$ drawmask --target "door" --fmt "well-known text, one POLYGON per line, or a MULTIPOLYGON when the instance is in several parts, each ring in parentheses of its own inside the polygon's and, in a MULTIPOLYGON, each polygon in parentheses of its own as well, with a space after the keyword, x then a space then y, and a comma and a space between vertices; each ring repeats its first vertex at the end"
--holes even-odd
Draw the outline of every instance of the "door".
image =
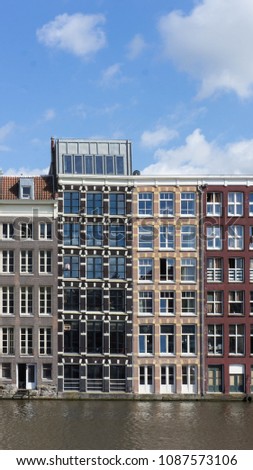
POLYGON ((154 383, 153 370, 153 366, 140 366, 139 371, 139 393, 154 393, 154 383))
POLYGON ((189 393, 193 394, 197 393, 197 379, 196 368, 197 367, 188 365, 189 366, 182 366, 182 393, 189 393))
POLYGON ((32 364, 18 364, 18 388, 21 389, 26 389, 31 390, 36 388, 36 365, 32 364))
POLYGON ((211 392, 222 392, 222 366, 209 366, 208 369, 208 391, 211 392))

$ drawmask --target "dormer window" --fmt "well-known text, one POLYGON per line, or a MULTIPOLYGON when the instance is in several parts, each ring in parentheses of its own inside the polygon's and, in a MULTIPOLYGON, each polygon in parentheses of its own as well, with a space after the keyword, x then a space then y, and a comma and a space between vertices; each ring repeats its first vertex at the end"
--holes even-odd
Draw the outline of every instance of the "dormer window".
POLYGON ((21 176, 20 181, 20 199, 34 199, 34 179, 32 178, 22 178, 21 176))

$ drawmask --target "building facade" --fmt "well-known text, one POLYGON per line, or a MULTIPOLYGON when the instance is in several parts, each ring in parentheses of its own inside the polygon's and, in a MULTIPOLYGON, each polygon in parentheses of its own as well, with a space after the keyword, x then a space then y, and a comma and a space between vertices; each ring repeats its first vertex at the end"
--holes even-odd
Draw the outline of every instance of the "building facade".
POLYGON ((51 139, 51 169, 47 177, 0 177, 0 390, 3 396, 14 394, 21 389, 38 396, 118 396, 133 397, 154 395, 161 398, 218 396, 243 397, 251 395, 253 387, 253 179, 240 176, 215 177, 207 176, 146 176, 132 170, 131 142, 124 140, 51 139))
POLYGON ((57 392, 57 304, 56 300, 57 288, 57 240, 55 236, 57 227, 57 203, 55 199, 53 180, 51 176, 29 178, 21 177, 9 177, 1 176, 0 181, 0 357, 0 383, 2 394, 7 396, 15 394, 19 389, 28 390, 35 395, 55 396, 57 392))

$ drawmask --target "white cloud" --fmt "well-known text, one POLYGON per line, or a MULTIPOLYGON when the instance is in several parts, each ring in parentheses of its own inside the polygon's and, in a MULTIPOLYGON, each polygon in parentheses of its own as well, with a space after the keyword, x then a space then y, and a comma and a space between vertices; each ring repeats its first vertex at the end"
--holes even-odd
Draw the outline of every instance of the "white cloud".
POLYGON ((158 27, 162 37, 165 53, 168 57, 174 61, 179 68, 201 81, 199 97, 204 98, 209 96, 218 91, 233 91, 242 98, 247 98, 253 94, 253 65, 252 54, 253 32, 253 0, 202 0, 187 16, 179 11, 175 11, 161 18, 158 27))
POLYGON ((4 141, 13 130, 15 127, 15 123, 11 121, 0 127, 0 142, 4 141))
POLYGON ((178 135, 177 131, 168 128, 164 126, 162 127, 158 127, 156 130, 152 131, 144 131, 141 136, 141 143, 143 146, 152 148, 164 144, 177 137, 178 135))
POLYGON ((77 13, 72 15, 64 14, 58 16, 52 21, 46 24, 36 32, 38 41, 49 47, 63 50, 80 57, 88 58, 106 45, 106 37, 104 32, 100 26, 105 23, 105 16, 100 14, 94 15, 86 15, 79 13, 77 13))
POLYGON ((116 63, 110 66, 102 72, 102 77, 100 83, 101 85, 106 86, 117 85, 128 80, 127 79, 122 73, 121 68, 122 67, 120 63, 116 63))
POLYGON ((178 175, 227 174, 253 174, 253 140, 243 140, 226 144, 225 146, 220 146, 215 142, 208 142, 199 129, 197 129, 186 138, 185 144, 177 148, 165 149, 158 149, 154 156, 157 162, 146 167, 141 174, 152 175, 163 175, 170 174, 178 175))
POLYGON ((5 171, 4 170, 4 175, 7 176, 21 176, 19 175, 26 176, 33 176, 48 175, 49 169, 49 167, 42 169, 37 168, 33 169, 30 169, 25 167, 21 167, 18 169, 11 168, 5 171))
POLYGON ((55 110, 53 109, 47 109, 44 113, 43 118, 45 121, 49 121, 53 120, 56 116, 55 110))
POLYGON ((128 45, 127 48, 127 55, 128 59, 133 60, 139 57, 143 51, 147 46, 147 45, 141 34, 136 34, 128 45))

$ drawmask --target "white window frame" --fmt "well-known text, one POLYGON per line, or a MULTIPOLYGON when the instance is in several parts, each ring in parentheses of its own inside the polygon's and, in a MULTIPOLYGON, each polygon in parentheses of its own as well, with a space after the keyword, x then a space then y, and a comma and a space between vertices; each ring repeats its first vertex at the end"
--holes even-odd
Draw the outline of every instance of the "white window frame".
POLYGON ((243 250, 244 248, 244 226, 240 225, 231 225, 229 226, 228 227, 228 250, 243 250))
POLYGON ((185 291, 181 292, 181 315, 184 316, 196 316, 196 308, 197 298, 196 291, 185 291), (183 307, 183 304, 186 303, 187 308, 183 307), (190 305, 193 304, 193 306, 190 305))
POLYGON ((51 356, 52 354, 52 328, 50 327, 40 327, 39 330, 38 344, 39 346, 39 356, 51 356))
POLYGON ((147 283, 152 283, 153 281, 153 268, 154 262, 152 258, 140 258, 139 261, 139 278, 138 276, 139 282, 147 283))
POLYGON ((163 316, 175 316, 176 311, 175 308, 176 303, 175 300, 175 291, 160 291, 160 315, 163 316))
POLYGON ((23 274, 32 274, 33 272, 33 251, 31 250, 21 250, 20 255, 20 273, 23 274))
POLYGON ((33 224, 29 222, 30 223, 23 222, 21 223, 20 224, 20 239, 23 240, 32 240, 33 238, 33 224))
POLYGON ((3 274, 14 274, 15 272, 15 263, 14 250, 1 250, 0 253, 0 272, 3 274))
POLYGON ((221 216, 222 214, 222 193, 218 192, 209 192, 207 193, 206 210, 207 216, 212 216, 210 215, 217 216, 221 216))
POLYGON ((14 327, 1 327, 0 330, 0 354, 5 355, 14 355, 14 347, 15 343, 14 336, 14 327))
POLYGON ((142 356, 153 356, 154 354, 154 325, 148 324, 144 324, 146 325, 139 325, 139 334, 138 338, 139 348, 139 355, 142 356), (141 337, 143 340, 144 351, 141 352, 140 341, 141 337), (149 344, 151 341, 151 347, 152 351, 150 353, 149 348, 149 344), (148 328, 148 332, 144 330, 148 328))
POLYGON ((20 355, 24 355, 28 356, 33 355, 34 351, 33 338, 33 328, 31 327, 21 327, 20 330, 20 355))
POLYGON ((33 290, 33 286, 21 286, 20 289, 20 316, 32 316, 34 313, 33 309, 34 307, 33 290))
POLYGON ((153 291, 139 291, 139 305, 138 312, 139 316, 153 316, 154 312, 153 311, 153 291), (142 307, 140 306, 143 305, 142 307))
POLYGON ((160 216, 173 217, 174 215, 174 198, 175 200, 174 193, 172 192, 161 192, 159 196, 159 206, 160 216))
POLYGON ((0 315, 5 316, 13 316, 15 312, 15 295, 14 286, 1 286, 0 289, 0 298, 1 304, 0 315))
POLYGON ((244 259, 242 258, 229 258, 228 263, 228 281, 231 282, 243 282, 244 280, 244 259))
POLYGON ((253 216, 253 192, 250 192, 249 195, 249 216, 253 216))
POLYGON ((207 269, 206 267, 207 273, 206 272, 207 282, 209 283, 214 283, 212 282, 218 283, 219 281, 219 283, 223 281, 223 260, 222 258, 218 258, 212 257, 214 258, 208 258, 207 261, 207 269))
POLYGON ((39 315, 42 316, 51 316, 52 314, 52 304, 53 300, 52 291, 52 286, 40 286, 39 289, 39 315))
POLYGON ((243 210, 244 198, 244 194, 241 192, 229 192, 228 195, 228 216, 243 216, 243 210))
POLYGON ((42 274, 52 274, 52 251, 50 250, 40 250, 39 253, 39 273, 42 274))
POLYGON ((228 296, 228 314, 233 316, 235 315, 244 316, 245 314, 244 299, 245 295, 243 290, 235 290, 233 291, 229 291, 228 296), (239 311, 241 312, 237 311, 236 310, 241 310, 239 311), (236 306, 238 306, 238 309, 237 308, 236 306))
POLYGON ((196 356, 196 348, 197 350, 196 343, 196 325, 190 324, 183 324, 182 327, 181 339, 182 343, 182 353, 181 351, 182 356, 196 356), (183 348, 184 343, 186 347, 186 351, 183 351, 184 347, 183 348))
POLYGON ((154 245, 154 226, 150 225, 148 225, 143 226, 139 226, 138 229, 138 246, 139 250, 149 251, 153 251, 154 245))
POLYGON ((211 324, 207 326, 207 341, 208 343, 207 352, 209 356, 219 356, 223 355, 223 325, 217 324, 211 324))
POLYGON ((222 250, 222 229, 220 226, 216 225, 214 226, 207 226, 206 229, 206 244, 207 250, 222 250))
POLYGON ((14 240, 14 224, 12 223, 7 222, 5 223, 1 223, 0 226, 0 238, 3 240, 14 240), (4 229, 4 225, 6 229, 5 231, 4 229), (7 233, 4 233, 5 232, 7 233))
POLYGON ((165 364, 167 365, 161 365, 160 370, 160 393, 175 393, 176 391, 176 382, 175 365, 165 364))
POLYGON ((160 355, 163 356, 174 356, 175 354, 176 340, 175 329, 175 325, 171 324, 162 324, 164 325, 160 325, 160 355), (165 347, 165 351, 162 351, 162 342, 164 342, 165 347), (161 331, 165 329, 168 329, 168 331, 161 331))
POLYGON ((197 269, 197 267, 196 258, 181 258, 181 282, 184 283, 196 283, 197 269))
POLYGON ((207 294, 207 315, 210 316, 215 316, 217 315, 222 316, 224 312, 223 291, 215 290, 213 291, 208 291, 207 294))
POLYGON ((244 356, 245 354, 245 325, 241 324, 235 324, 231 325, 230 323, 229 328, 229 355, 238 356, 244 356), (231 342, 232 338, 234 341, 234 350, 232 353, 231 348, 231 342), (239 351, 242 345, 243 346, 243 350, 244 351, 240 352, 239 351), (243 340, 243 344, 240 344, 241 340, 243 340))
POLYGON ((53 226, 51 222, 41 222, 39 225, 39 239, 42 240, 52 240, 53 238, 53 226))
POLYGON ((175 226, 170 224, 171 225, 161 225, 160 228, 159 242, 159 246, 161 250, 167 250, 174 251, 175 249, 175 226))
POLYGON ((181 217, 195 217, 196 213, 196 195, 197 194, 192 191, 188 191, 186 192, 182 192, 181 195, 181 202, 180 206, 181 210, 181 217))
POLYGON ((182 225, 181 228, 181 250, 190 251, 196 251, 196 225, 192 225, 188 224, 190 225, 182 225))
POLYGON ((148 216, 148 217, 153 216, 153 193, 151 192, 140 192, 138 195, 138 212, 139 216, 143 217, 148 216))

